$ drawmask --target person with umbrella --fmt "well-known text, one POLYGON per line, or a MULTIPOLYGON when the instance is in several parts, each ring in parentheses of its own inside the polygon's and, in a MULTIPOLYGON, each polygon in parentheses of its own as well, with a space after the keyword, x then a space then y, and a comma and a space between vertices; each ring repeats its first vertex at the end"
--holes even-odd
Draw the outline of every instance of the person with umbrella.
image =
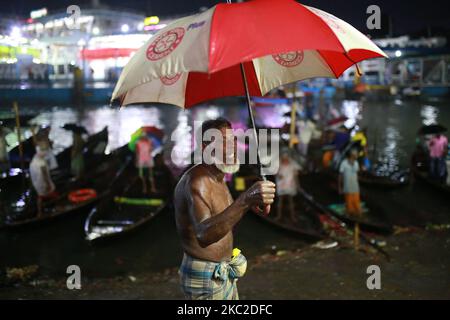
MULTIPOLYGON (((204 12, 177 20, 159 31, 135 53, 123 70, 114 90, 111 101, 119 100, 122 106, 137 103, 163 103, 188 108, 206 101, 223 97, 245 95, 253 136, 257 151, 259 143, 252 109, 251 96, 261 97, 281 85, 315 77, 327 77, 338 78, 345 70, 363 60, 388 56, 362 33, 338 18, 321 10, 303 5, 293 0, 262 0, 231 4, 229 0, 227 4, 221 3, 204 12), (267 16, 271 16, 272 28, 267 28, 267 16)), ((275 185, 264 181, 257 183, 232 203, 228 190, 224 189, 223 171, 232 171, 233 166, 213 165, 199 165, 192 168, 182 177, 176 188, 175 200, 179 230, 185 252, 193 255, 198 259, 186 258, 182 266, 182 285, 188 297, 205 298, 236 298, 234 284, 238 270, 229 266, 240 259, 237 250, 230 262, 232 239, 231 230, 247 209, 256 205, 266 205, 263 211, 267 213, 275 191, 275 185), (222 287, 228 287, 233 294, 223 297, 220 293, 214 296, 214 288, 210 286, 223 280, 222 287), (198 272, 198 267, 203 269, 206 273, 198 272), (206 260, 210 262, 201 263, 197 260, 206 260)), ((259 160, 259 151, 257 155, 261 176, 265 181, 265 171, 259 160)), ((212 127, 223 129, 228 126, 216 124, 212 127)))
POLYGON ((238 299, 236 280, 244 275, 246 268, 246 259, 237 248, 233 250, 233 228, 250 208, 258 212, 270 213, 270 205, 274 202, 275 192, 275 184, 268 181, 259 181, 233 201, 225 180, 225 174, 239 171, 239 164, 237 160, 235 138, 231 132, 231 123, 224 119, 207 120, 202 124, 201 131, 202 138, 211 130, 219 131, 222 139, 218 138, 211 142, 201 141, 202 153, 214 143, 218 150, 223 149, 223 155, 212 153, 212 159, 202 159, 202 163, 195 165, 182 176, 175 189, 174 198, 176 226, 181 239, 184 255, 180 271, 180 277, 182 290, 187 299, 204 299, 233 300, 238 299), (234 146, 234 152, 230 151, 230 145, 234 146))
POLYGON ((139 176, 142 182, 143 192, 145 195, 148 191, 147 184, 147 179, 150 183, 150 188, 151 192, 155 193, 156 191, 153 175, 152 168, 154 167, 154 163, 152 155, 153 148, 153 144, 152 140, 148 137, 146 132, 144 130, 141 135, 136 144, 136 166, 139 172, 139 176))
POLYGON ((428 144, 430 160, 430 164, 429 168, 430 172, 430 177, 440 182, 441 183, 445 183, 448 172, 447 171, 446 160, 448 152, 448 138, 440 132, 432 136, 428 144))
POLYGON ((78 180, 82 178, 84 174, 85 165, 84 162, 84 153, 83 155, 85 143, 82 136, 83 134, 87 134, 87 130, 83 127, 76 124, 67 124, 62 127, 67 130, 72 131, 73 139, 73 144, 71 148, 71 174, 78 180))

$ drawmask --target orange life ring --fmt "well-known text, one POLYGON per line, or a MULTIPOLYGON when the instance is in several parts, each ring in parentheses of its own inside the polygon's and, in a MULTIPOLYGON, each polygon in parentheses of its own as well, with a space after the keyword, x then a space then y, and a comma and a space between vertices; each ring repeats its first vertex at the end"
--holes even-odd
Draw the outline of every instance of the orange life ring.
POLYGON ((69 193, 68 197, 69 199, 72 203, 80 203, 93 199, 97 197, 97 192, 93 189, 80 189, 69 193))

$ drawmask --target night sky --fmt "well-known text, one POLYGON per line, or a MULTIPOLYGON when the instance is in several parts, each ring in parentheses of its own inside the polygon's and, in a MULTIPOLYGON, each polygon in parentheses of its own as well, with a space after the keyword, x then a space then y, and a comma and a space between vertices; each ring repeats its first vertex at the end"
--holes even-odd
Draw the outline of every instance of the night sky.
MULTIPOLYGON (((302 3, 314 6, 329 12, 352 24, 363 32, 370 32, 366 29, 365 22, 367 18, 366 9, 370 4, 376 4, 380 6, 383 17, 383 33, 387 33, 389 20, 393 20, 393 31, 395 35, 408 34, 422 35, 426 31, 430 30, 438 33, 450 29, 450 19, 448 15, 448 0, 411 1, 403 0, 303 0, 302 3)), ((143 11, 147 14, 165 16, 173 14, 186 14, 194 12, 203 6, 209 7, 221 1, 205 0, 101 0, 101 3, 120 8, 130 8, 136 10, 143 11)), ((17 14, 28 16, 30 10, 45 7, 51 10, 58 9, 63 9, 72 4, 78 4, 82 9, 84 5, 89 5, 91 0, 14 0, 7 3, 2 3, 1 13, 12 14, 17 14)))

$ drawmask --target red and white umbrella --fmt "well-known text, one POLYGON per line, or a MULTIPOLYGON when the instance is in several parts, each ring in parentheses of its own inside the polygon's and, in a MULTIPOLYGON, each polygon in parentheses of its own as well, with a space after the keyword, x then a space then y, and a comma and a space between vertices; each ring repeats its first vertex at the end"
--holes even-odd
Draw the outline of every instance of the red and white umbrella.
POLYGON ((250 96, 262 96, 271 90, 281 85, 315 77, 326 77, 337 78, 349 67, 363 60, 386 56, 372 41, 347 23, 321 10, 303 5, 293 0, 255 0, 242 3, 226 3, 219 4, 202 13, 184 18, 176 21, 160 31, 138 50, 124 69, 113 93, 112 100, 120 99, 121 105, 154 102, 171 104, 187 108, 208 100, 228 96, 246 96, 249 114, 254 130, 254 137, 258 149, 258 142, 251 105, 250 96))
POLYGON ((386 56, 373 42, 349 24, 324 11, 304 5, 292 0, 254 0, 248 2, 231 4, 221 3, 202 13, 186 17, 172 23, 150 38, 146 44, 138 50, 124 69, 112 96, 113 100, 120 98, 122 105, 136 103, 157 102, 171 104, 186 108, 208 100, 226 96, 241 96, 246 94, 241 69, 243 63, 250 96, 262 96, 280 85, 315 77, 324 77, 337 78, 348 68, 356 63, 366 59, 386 56))

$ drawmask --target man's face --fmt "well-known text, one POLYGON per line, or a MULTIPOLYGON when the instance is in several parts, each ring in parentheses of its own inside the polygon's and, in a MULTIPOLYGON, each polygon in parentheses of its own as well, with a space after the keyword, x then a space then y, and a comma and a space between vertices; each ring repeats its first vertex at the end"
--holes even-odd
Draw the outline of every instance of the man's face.
POLYGON ((236 138, 233 133, 232 129, 228 127, 224 127, 220 129, 223 139, 222 143, 223 157, 223 162, 228 165, 236 164, 237 152, 237 147, 236 138))
POLYGON ((223 127, 219 129, 221 134, 219 140, 215 140, 211 143, 215 144, 216 152, 222 149, 222 154, 213 154, 215 165, 218 169, 224 173, 236 173, 239 169, 239 162, 237 156, 237 137, 233 134, 233 130, 229 127, 223 127))

